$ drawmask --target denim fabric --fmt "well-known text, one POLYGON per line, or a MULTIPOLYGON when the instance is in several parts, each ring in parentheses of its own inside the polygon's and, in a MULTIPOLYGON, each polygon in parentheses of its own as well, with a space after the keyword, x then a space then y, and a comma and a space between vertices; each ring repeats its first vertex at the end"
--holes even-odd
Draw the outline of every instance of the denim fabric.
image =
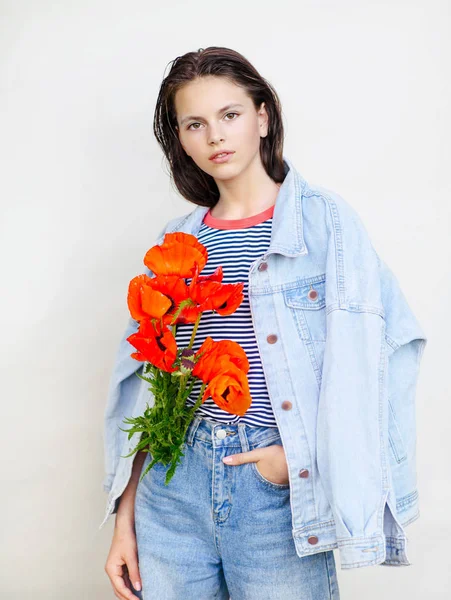
MULTIPOLYGON (((342 570, 373 565, 408 566, 406 526, 419 518, 419 495, 416 470, 416 390, 420 364, 427 339, 393 272, 377 253, 357 212, 337 193, 307 182, 284 156, 285 177, 274 206, 270 246, 248 269, 248 291, 252 320, 273 411, 289 468, 292 535, 299 558, 338 548, 342 570)), ((121 340, 113 370, 105 412, 104 442, 105 454, 104 490, 109 494, 102 526, 115 511, 130 477, 133 458, 122 458, 137 445, 137 433, 130 439, 121 429, 124 417, 141 415, 154 402, 148 384, 135 375, 143 370, 143 365, 129 356, 135 350, 125 339, 137 330, 139 324, 130 318, 121 340)), ((162 243, 165 233, 180 231, 196 236, 208 207, 198 206, 189 213, 169 221, 151 245, 162 243)))
MULTIPOLYGON (((282 443, 277 428, 253 426, 242 423, 227 425, 208 420, 205 416, 197 416, 187 431, 183 457, 168 485, 164 483, 168 467, 157 462, 138 485, 135 503, 135 523, 142 591, 138 596, 146 600, 210 600, 214 599, 251 600, 339 600, 339 591, 333 550, 302 557, 297 556, 291 530, 290 485, 271 482, 260 473, 257 462, 231 466, 221 462, 225 456, 282 443)), ((151 459, 148 453, 143 466, 143 471, 151 459)))

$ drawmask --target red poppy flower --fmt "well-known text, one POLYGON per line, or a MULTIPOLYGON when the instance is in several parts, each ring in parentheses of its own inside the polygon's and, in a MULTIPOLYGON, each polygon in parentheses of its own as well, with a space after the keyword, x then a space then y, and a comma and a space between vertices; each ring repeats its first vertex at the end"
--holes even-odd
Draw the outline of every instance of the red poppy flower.
POLYGON ((138 332, 130 335, 126 340, 139 351, 132 354, 131 357, 139 361, 148 361, 153 365, 164 371, 171 372, 176 371, 178 367, 172 367, 177 355, 177 346, 176 341, 169 327, 161 323, 157 320, 143 319, 140 324, 138 332))
POLYGON ((144 263, 151 271, 157 275, 176 275, 182 278, 187 278, 191 277, 196 264, 201 272, 206 264, 208 256, 208 252, 204 245, 200 243, 194 235, 181 232, 174 232, 165 234, 163 243, 152 247, 146 254, 144 258, 144 263))

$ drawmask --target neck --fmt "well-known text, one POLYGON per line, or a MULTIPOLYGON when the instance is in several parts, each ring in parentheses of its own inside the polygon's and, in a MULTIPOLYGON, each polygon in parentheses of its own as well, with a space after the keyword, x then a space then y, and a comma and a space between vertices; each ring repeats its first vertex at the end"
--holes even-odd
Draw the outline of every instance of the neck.
POLYGON ((219 219, 244 219, 262 212, 275 204, 279 189, 281 184, 273 181, 266 172, 261 161, 258 153, 255 158, 237 177, 227 180, 216 180, 220 194, 219 200, 210 212, 213 217, 219 219))

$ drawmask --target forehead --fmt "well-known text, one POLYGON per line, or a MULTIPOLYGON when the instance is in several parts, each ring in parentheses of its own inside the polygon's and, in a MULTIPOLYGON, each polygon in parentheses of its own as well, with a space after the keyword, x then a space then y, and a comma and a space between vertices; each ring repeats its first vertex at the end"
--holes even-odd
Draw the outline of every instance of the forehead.
POLYGON ((194 80, 186 84, 175 93, 174 104, 178 119, 183 119, 190 115, 214 115, 222 106, 233 104, 241 104, 245 106, 252 103, 251 99, 246 93, 244 89, 229 80, 222 77, 217 77, 209 76, 194 80))

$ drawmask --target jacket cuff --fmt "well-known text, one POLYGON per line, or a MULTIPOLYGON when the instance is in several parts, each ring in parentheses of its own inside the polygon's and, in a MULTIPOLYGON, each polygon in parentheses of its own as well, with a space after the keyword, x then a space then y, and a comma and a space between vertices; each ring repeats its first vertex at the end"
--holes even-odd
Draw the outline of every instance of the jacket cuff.
POLYGON ((406 538, 387 536, 381 533, 370 537, 353 538, 346 540, 341 539, 337 540, 340 558, 341 569, 348 569, 375 565, 379 564, 389 566, 408 566, 412 564, 409 560, 406 551, 406 538))

